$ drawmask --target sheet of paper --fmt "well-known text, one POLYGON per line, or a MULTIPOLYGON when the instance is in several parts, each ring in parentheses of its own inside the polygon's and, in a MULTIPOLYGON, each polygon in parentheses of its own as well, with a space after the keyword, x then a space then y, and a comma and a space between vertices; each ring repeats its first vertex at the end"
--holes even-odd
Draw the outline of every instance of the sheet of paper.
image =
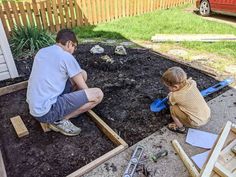
POLYGON ((216 140, 218 135, 211 133, 198 130, 189 128, 188 133, 186 138, 186 142, 193 146, 199 147, 207 149, 211 149, 214 144, 216 140))
POLYGON ((208 155, 210 152, 210 150, 207 151, 203 153, 198 154, 191 157, 194 162, 198 167, 199 169, 203 169, 202 168, 207 159, 208 155))

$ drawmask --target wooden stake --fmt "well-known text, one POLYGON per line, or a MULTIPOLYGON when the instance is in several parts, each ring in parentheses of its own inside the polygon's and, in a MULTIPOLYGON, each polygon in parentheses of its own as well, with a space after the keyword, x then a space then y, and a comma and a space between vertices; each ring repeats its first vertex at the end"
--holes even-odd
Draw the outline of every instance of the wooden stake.
POLYGON ((29 134, 28 130, 25 125, 20 116, 15 116, 17 117, 10 118, 10 119, 17 134, 19 138, 25 136, 29 134))
POLYGON ((190 159, 184 151, 180 145, 177 140, 173 140, 172 143, 173 146, 175 150, 178 154, 182 160, 184 164, 188 170, 191 176, 194 177, 199 177, 199 173, 192 161, 190 159))

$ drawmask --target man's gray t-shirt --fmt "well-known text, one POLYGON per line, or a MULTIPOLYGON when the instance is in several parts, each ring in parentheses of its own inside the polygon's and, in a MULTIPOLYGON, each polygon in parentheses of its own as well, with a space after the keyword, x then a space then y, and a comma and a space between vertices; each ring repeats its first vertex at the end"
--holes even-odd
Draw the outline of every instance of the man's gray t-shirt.
POLYGON ((30 77, 28 82, 27 97, 27 101, 29 105, 30 114, 36 117, 40 117, 46 114, 51 108, 52 104, 56 103, 58 96, 63 92, 66 83, 68 79, 76 75, 82 71, 80 66, 74 57, 68 52, 64 51, 61 47, 57 45, 53 45, 42 49, 36 54, 33 65, 30 77))

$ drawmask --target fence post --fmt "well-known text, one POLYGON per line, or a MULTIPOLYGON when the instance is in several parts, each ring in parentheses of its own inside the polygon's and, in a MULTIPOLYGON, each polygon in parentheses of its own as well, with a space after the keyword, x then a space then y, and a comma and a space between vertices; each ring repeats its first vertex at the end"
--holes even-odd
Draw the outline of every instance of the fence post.
POLYGON ((36 0, 32 0, 32 2, 33 10, 36 22, 37 28, 42 29, 42 27, 40 21, 40 15, 38 9, 37 3, 36 0))

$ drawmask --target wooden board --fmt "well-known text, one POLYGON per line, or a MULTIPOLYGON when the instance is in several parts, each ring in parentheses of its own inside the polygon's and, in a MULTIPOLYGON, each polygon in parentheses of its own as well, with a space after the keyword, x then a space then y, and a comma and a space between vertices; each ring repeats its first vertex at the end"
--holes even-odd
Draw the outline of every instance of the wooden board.
POLYGON ((61 28, 65 28, 66 24, 65 26, 64 12, 62 6, 62 1, 61 0, 57 0, 57 4, 59 12, 60 18, 60 26, 61 28))
POLYGON ((17 91, 21 90, 26 88, 28 84, 28 81, 25 81, 15 84, 7 86, 0 88, 0 96, 11 93, 17 91))
POLYGON ((74 172, 68 175, 67 177, 79 177, 90 171, 107 160, 123 151, 124 150, 127 148, 122 145, 119 146, 112 150, 100 157, 86 165, 74 172))
POLYGON ((26 13, 23 2, 18 2, 19 9, 20 11, 20 15, 24 26, 27 26, 28 24, 26 16, 26 13))
POLYGON ((88 112, 89 115, 101 130, 102 132, 106 134, 106 136, 108 136, 111 141, 117 145, 123 145, 124 147, 128 147, 127 143, 115 132, 97 115, 91 110, 89 111, 88 112))
POLYGON ((224 177, 231 176, 236 176, 236 154, 231 151, 231 150, 235 145, 236 147, 236 132, 235 134, 232 130, 227 138, 228 141, 225 142, 225 147, 221 152, 217 162, 215 166, 214 171, 219 174, 219 175, 224 177))
POLYGON ((93 161, 79 169, 72 173, 67 176, 68 177, 79 177, 90 171, 107 160, 123 151, 124 150, 128 147, 128 144, 107 125, 96 113, 91 110, 87 112, 88 114, 97 125, 100 129, 111 141, 117 145, 119 146, 108 152, 102 156, 93 161))
POLYGON ((53 20, 52 9, 51 5, 52 5, 50 1, 46 1, 46 6, 47 10, 48 20, 49 27, 52 32, 55 32, 54 23, 53 24, 54 21, 53 20))
POLYGON ((9 8, 10 10, 9 2, 7 1, 3 1, 2 3, 4 7, 5 12, 8 20, 9 25, 11 30, 14 29, 14 22, 11 14, 9 8))
POLYGON ((32 0, 33 13, 36 21, 37 28, 42 29, 42 27, 40 21, 40 16, 39 11, 36 0, 32 0))
POLYGON ((21 23, 19 17, 17 6, 16 7, 16 2, 14 1, 9 1, 11 6, 14 18, 17 26, 21 26, 21 23))
POLYGON ((236 177, 236 154, 231 151, 232 147, 236 146, 236 133, 232 130, 234 126, 235 125, 231 123, 233 122, 228 121, 225 126, 221 133, 220 133, 216 142, 211 151, 207 160, 202 169, 200 175, 196 169, 195 165, 193 163, 183 150, 177 141, 178 140, 174 140, 172 143, 176 151, 179 155, 187 168, 191 176, 198 177, 236 177))
POLYGON ((48 25, 46 17, 45 5, 45 1, 41 1, 40 3, 39 1, 40 7, 40 9, 42 22, 44 29, 48 29, 48 25))
POLYGON ((184 151, 180 145, 177 140, 173 140, 172 143, 173 146, 175 150, 178 154, 186 167, 187 168, 189 172, 192 177, 197 177, 199 176, 199 172, 198 171, 193 163, 184 151))
POLYGON ((53 12, 55 21, 56 31, 57 32, 60 30, 60 26, 58 17, 59 17, 57 5, 57 1, 55 0, 50 1, 52 2, 53 12))
POLYGON ((200 175, 201 177, 205 177, 210 176, 213 170, 215 163, 216 163, 219 156, 221 152, 227 138, 230 132, 232 123, 229 121, 228 121, 225 126, 223 130, 219 136, 209 155, 209 157, 202 169, 200 175))
POLYGON ((76 12, 77 26, 82 26, 83 24, 83 20, 81 6, 81 0, 76 0, 75 3, 76 4, 75 7, 76 12))
POLYGON ((75 12, 74 14, 75 10, 74 7, 73 0, 69 0, 69 6, 71 18, 72 27, 75 27, 76 25, 75 12))
POLYGON ((31 3, 27 2, 25 2, 26 11, 27 13, 28 19, 30 23, 31 28, 32 27, 36 25, 35 24, 34 22, 32 13, 33 13, 31 9, 31 3))
POLYGON ((11 122, 12 123, 15 130, 19 138, 25 136, 29 134, 28 130, 25 125, 20 116, 15 116, 17 117, 10 118, 11 122))

